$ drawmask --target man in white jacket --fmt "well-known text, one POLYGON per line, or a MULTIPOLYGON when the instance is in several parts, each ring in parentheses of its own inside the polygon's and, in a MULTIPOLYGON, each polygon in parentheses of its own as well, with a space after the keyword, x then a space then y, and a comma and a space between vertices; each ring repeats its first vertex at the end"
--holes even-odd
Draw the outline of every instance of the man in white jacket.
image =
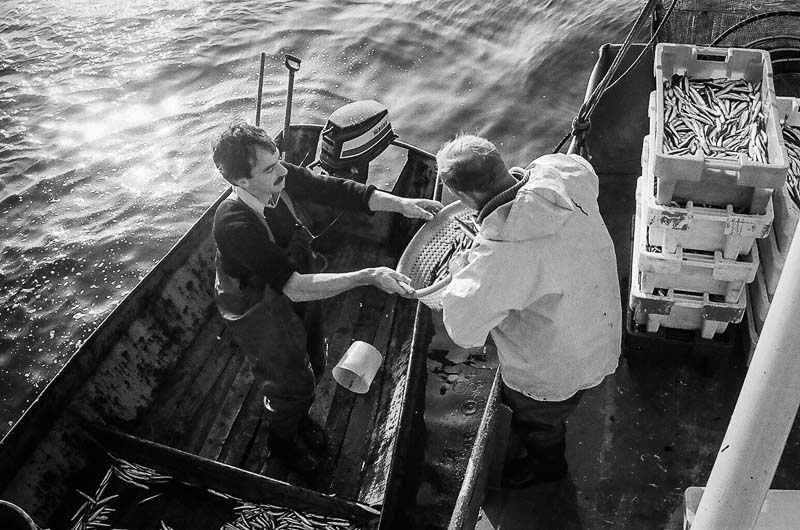
POLYGON ((478 211, 479 234, 471 250, 451 261, 453 277, 443 294, 443 322, 453 342, 465 347, 482 346, 490 334, 498 350, 505 402, 513 409, 512 428, 520 437, 526 451, 506 462, 503 480, 505 487, 526 487, 534 483, 558 480, 566 475, 565 443, 566 419, 579 403, 583 391, 599 384, 617 368, 621 341, 621 303, 615 249, 598 207, 599 180, 590 164, 578 155, 549 154, 532 161, 527 167, 508 170, 493 143, 476 136, 464 135, 450 141, 437 154, 439 178, 461 201, 478 211))

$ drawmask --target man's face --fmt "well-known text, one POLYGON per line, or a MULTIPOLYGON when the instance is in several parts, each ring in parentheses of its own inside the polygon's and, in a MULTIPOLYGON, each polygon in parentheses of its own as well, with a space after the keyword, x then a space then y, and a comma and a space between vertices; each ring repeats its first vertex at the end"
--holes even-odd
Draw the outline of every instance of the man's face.
POLYGON ((287 170, 280 161, 279 151, 273 153, 261 146, 255 146, 254 158, 251 161, 252 168, 250 173, 251 179, 240 179, 240 185, 253 195, 262 199, 269 195, 277 197, 284 188, 287 170))
POLYGON ((472 194, 464 192, 459 191, 447 186, 448 189, 463 203, 467 206, 475 210, 480 210, 482 206, 479 201, 477 197, 472 194))

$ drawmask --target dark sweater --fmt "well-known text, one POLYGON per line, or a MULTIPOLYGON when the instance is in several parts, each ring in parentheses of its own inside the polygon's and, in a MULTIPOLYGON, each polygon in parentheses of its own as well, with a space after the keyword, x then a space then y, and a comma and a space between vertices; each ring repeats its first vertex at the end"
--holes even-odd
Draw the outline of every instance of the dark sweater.
MULTIPOLYGON (((282 200, 275 208, 265 209, 267 222, 277 242, 271 242, 267 231, 251 209, 240 201, 226 200, 221 203, 215 214, 213 233, 217 247, 221 255, 225 273, 241 281, 243 288, 249 278, 255 281, 258 289, 268 284, 276 291, 280 293, 291 275, 298 270, 298 266, 289 259, 285 252, 295 228, 295 220, 282 200)), ((282 162, 287 169, 285 189, 293 201, 317 203, 355 211, 369 211, 368 201, 375 188, 349 180, 326 176, 316 175, 307 169, 282 162)))

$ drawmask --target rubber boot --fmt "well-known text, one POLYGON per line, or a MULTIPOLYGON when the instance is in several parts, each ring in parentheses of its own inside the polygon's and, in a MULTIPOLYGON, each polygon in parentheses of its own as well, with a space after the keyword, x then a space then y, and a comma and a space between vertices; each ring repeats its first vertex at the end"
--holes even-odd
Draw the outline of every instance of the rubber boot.
POLYGON ((282 460, 287 466, 296 471, 302 473, 309 473, 315 471, 318 467, 320 463, 318 458, 299 434, 295 434, 292 438, 283 438, 273 435, 271 435, 268 441, 270 452, 282 460))
POLYGON ((501 483, 502 487, 515 489, 528 487, 535 484, 558 481, 567 475, 568 466, 565 456, 565 439, 555 446, 541 447, 534 443, 526 443, 527 456, 510 460, 505 464, 501 483))

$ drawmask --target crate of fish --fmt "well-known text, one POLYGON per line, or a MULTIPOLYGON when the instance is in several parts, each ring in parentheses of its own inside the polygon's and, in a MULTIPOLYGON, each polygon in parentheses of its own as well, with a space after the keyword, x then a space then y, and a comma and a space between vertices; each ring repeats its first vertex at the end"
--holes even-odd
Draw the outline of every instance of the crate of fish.
POLYGON ((766 237, 773 222, 773 202, 769 200, 763 214, 753 214, 737 213, 731 204, 723 206, 700 205, 690 201, 680 204, 673 202, 664 205, 658 204, 655 178, 648 169, 646 151, 649 147, 649 137, 645 137, 643 152, 643 174, 637 183, 637 193, 643 193, 642 204, 645 213, 642 221, 648 228, 648 236, 650 244, 661 247, 665 253, 675 253, 678 247, 702 251, 721 251, 724 259, 736 259, 737 256, 749 253, 753 245, 754 240, 766 237))
POLYGON ((736 303, 726 303, 722 296, 705 293, 682 291, 674 289, 658 289, 653 293, 644 293, 639 286, 638 275, 631 273, 631 285, 629 297, 629 306, 633 313, 634 323, 644 328, 650 333, 655 333, 662 327, 687 330, 699 330, 702 338, 711 339, 717 334, 725 331, 730 323, 739 323, 744 316, 746 305, 746 296, 742 296, 736 303))
POLYGON ((784 256, 779 250, 774 232, 770 231, 768 237, 758 241, 758 245, 760 260, 767 292, 769 299, 773 297, 784 266, 785 260, 784 256))
POLYGON ((657 45, 654 68, 656 80, 656 105, 650 120, 655 122, 654 144, 655 148, 654 173, 656 177, 697 182, 711 177, 741 186, 760 188, 775 188, 781 185, 786 177, 788 165, 777 115, 770 54, 764 50, 729 48, 707 48, 688 45, 662 43, 657 45))
POLYGON ((758 246, 753 245, 749 253, 732 260, 724 259, 721 251, 697 251, 678 247, 675 253, 665 253, 661 246, 653 245, 648 239, 648 227, 643 221, 635 223, 634 234, 632 275, 638 275, 638 282, 641 292, 652 294, 659 290, 673 289, 721 296, 723 301, 729 303, 737 303, 747 283, 753 281, 759 264, 758 246))
MULTIPOLYGON (((737 175, 720 172, 702 172, 698 174, 692 170, 681 167, 680 164, 673 164, 667 172, 662 168, 658 174, 657 164, 665 158, 658 154, 658 145, 663 143, 663 139, 658 138, 656 117, 657 111, 657 92, 653 91, 650 98, 649 109, 650 120, 649 137, 656 140, 650 140, 647 171, 654 175, 656 183, 656 204, 684 206, 688 201, 706 206, 731 206, 736 213, 764 214, 774 188, 744 185, 737 175)), ((679 160, 682 156, 670 155, 672 160, 679 160)), ((701 155, 691 155, 694 159, 701 155)))
POLYGON ((778 247, 783 254, 787 253, 800 217, 800 98, 791 98, 777 97, 777 103, 779 117, 781 121, 783 137, 789 160, 789 168, 785 184, 774 191, 773 198, 775 213, 774 229, 778 247))

